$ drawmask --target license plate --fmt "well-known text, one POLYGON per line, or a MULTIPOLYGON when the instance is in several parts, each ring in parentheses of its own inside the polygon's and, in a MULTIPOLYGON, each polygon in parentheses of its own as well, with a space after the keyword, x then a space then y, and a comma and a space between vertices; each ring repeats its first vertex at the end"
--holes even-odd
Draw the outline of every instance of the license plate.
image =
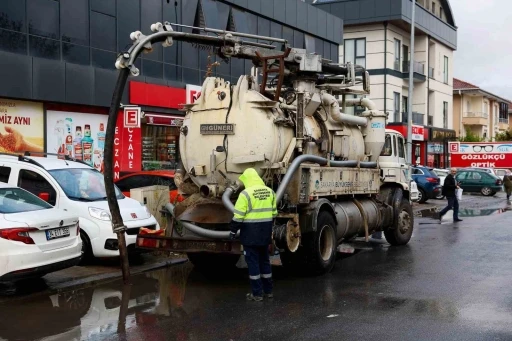
POLYGON ((69 228, 65 227, 66 228, 60 228, 49 230, 46 231, 46 234, 47 240, 50 240, 59 238, 68 237, 70 234, 69 228))

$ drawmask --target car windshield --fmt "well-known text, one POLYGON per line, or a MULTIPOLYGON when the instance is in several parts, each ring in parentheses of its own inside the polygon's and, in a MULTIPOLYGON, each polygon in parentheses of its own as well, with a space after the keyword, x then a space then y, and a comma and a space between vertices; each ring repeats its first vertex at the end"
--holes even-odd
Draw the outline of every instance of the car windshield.
POLYGON ((43 200, 28 192, 22 189, 16 188, 2 188, 0 191, 0 213, 6 214, 13 213, 18 213, 48 209, 54 207, 43 200))
MULTIPOLYGON (((68 198, 73 200, 84 201, 99 201, 106 200, 107 198, 104 182, 104 178, 102 174, 96 170, 87 168, 79 168, 77 169, 61 169, 49 171, 62 188, 68 198)), ((116 198, 121 199, 125 197, 115 185, 116 198)))

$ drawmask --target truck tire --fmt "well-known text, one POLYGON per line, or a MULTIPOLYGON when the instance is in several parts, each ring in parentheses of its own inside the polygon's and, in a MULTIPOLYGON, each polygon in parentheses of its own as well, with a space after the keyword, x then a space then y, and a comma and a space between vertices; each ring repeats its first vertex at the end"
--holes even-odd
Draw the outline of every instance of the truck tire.
POLYGON ((410 240, 412 235, 414 222, 413 217, 412 207, 407 199, 403 198, 399 207, 398 212, 397 220, 392 227, 384 231, 386 239, 390 244, 395 246, 407 244, 410 240))
POLYGON ((211 272, 209 271, 230 270, 235 269, 237 263, 241 255, 231 254, 220 254, 201 252, 195 253, 188 253, 187 255, 190 261, 194 266, 197 270, 211 272))
POLYGON ((317 231, 302 235, 302 246, 294 253, 287 251, 280 255, 283 266, 305 275, 321 275, 330 272, 335 265, 336 257, 336 249, 337 245, 336 238, 336 227, 334 218, 328 211, 321 211, 317 218, 317 231))

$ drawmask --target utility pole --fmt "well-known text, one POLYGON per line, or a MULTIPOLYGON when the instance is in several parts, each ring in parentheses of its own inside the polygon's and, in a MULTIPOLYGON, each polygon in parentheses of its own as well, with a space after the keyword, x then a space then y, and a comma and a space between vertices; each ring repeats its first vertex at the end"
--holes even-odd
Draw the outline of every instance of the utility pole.
POLYGON ((409 75, 408 105, 407 132, 407 162, 409 165, 413 165, 412 154, 413 147, 412 142, 412 115, 413 93, 413 77, 414 73, 413 66, 414 57, 415 31, 415 12, 416 0, 412 0, 411 28, 410 47, 409 75))

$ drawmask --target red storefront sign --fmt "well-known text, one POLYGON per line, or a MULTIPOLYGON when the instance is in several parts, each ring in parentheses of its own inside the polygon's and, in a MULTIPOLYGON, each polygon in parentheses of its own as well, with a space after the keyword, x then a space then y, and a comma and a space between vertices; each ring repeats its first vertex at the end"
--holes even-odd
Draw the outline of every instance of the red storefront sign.
POLYGON ((451 159, 451 166, 460 168, 465 167, 505 168, 512 168, 512 142, 497 143, 495 142, 449 142, 449 147, 448 147, 451 159))
POLYGON ((145 113, 144 117, 147 119, 147 124, 154 125, 172 126, 181 127, 183 124, 183 117, 167 115, 162 115, 149 113, 145 113))
POLYGON ((413 125, 412 126, 412 140, 420 141, 424 141, 425 140, 424 137, 425 131, 423 126, 413 125))
POLYGON ((114 139, 114 180, 119 179, 120 173, 121 171, 126 172, 133 172, 140 171, 142 163, 141 146, 141 128, 124 128, 124 114, 121 110, 118 115, 114 139))
POLYGON ((133 81, 130 81, 129 91, 130 103, 140 105, 167 108, 179 109, 181 105, 186 103, 186 89, 176 88, 165 86, 152 84, 133 81))
MULTIPOLYGON (((419 141, 427 141, 429 138, 428 133, 428 129, 425 129, 425 127, 417 125, 412 125, 412 140, 419 141)), ((407 125, 402 124, 392 125, 391 124, 386 126, 387 129, 392 129, 399 132, 407 139, 407 125)))

